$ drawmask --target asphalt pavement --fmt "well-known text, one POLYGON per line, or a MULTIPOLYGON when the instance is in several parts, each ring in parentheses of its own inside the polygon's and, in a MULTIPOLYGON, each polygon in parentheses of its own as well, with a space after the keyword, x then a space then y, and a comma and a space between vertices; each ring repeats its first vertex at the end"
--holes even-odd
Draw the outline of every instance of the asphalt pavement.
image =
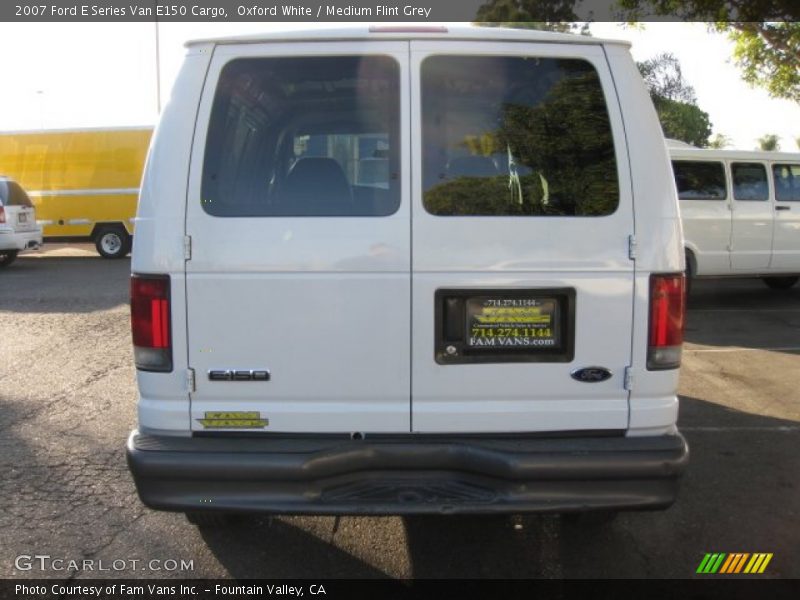
POLYGON ((787 292, 775 292, 756 280, 696 281, 690 300, 680 391, 682 398, 679 426, 691 445, 691 459, 677 503, 666 512, 626 513, 602 527, 572 523, 555 516, 474 517, 251 517, 220 530, 197 529, 178 514, 155 512, 141 506, 125 464, 124 443, 136 420, 136 394, 127 302, 130 260, 104 261, 86 249, 65 248, 23 257, 0 274, 0 577, 152 577, 389 578, 692 577, 705 552, 768 552, 774 555, 763 577, 800 577, 800 388, 800 285, 787 292))

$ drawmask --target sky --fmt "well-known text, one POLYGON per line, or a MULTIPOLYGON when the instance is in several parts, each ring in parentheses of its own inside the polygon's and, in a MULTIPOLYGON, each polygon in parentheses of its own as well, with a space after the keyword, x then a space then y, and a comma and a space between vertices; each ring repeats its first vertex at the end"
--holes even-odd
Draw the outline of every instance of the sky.
MULTIPOLYGON (((4 57, 4 83, 0 92, 0 130, 31 130, 57 128, 151 125, 157 121, 156 64, 156 27, 154 23, 0 23, 0 56, 4 57)), ((632 56, 639 62, 663 52, 673 52, 680 61, 685 79, 694 87, 699 106, 710 115, 714 133, 722 133, 732 139, 732 148, 747 149, 757 148, 757 138, 767 133, 781 135, 781 150, 797 151, 796 138, 800 137, 800 105, 789 101, 772 99, 764 90, 751 88, 743 82, 732 60, 732 45, 724 35, 708 32, 705 25, 697 23, 648 23, 639 29, 611 23, 594 23, 591 28, 594 36, 630 40, 632 56)), ((185 50, 182 45, 186 40, 201 37, 251 33, 273 28, 323 27, 327 24, 255 23, 160 23, 158 27, 161 103, 166 102, 185 50)))

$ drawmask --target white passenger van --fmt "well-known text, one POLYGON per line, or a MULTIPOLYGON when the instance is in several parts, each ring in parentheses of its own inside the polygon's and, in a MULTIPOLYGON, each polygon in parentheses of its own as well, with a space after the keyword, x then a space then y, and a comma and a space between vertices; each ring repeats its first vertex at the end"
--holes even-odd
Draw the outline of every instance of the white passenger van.
POLYGON ((684 231, 687 271, 690 277, 718 276, 761 277, 770 288, 789 289, 800 279, 800 154, 773 152, 710 150, 670 145, 670 150, 679 198, 684 231))
POLYGON ((137 217, 132 266, 132 325, 139 394, 139 427, 128 439, 127 456, 141 499, 149 507, 203 515, 203 511, 329 514, 553 512, 661 508, 672 504, 689 451, 676 426, 684 306, 682 237, 674 182, 656 114, 625 43, 544 32, 392 26, 208 40, 191 43, 147 160, 137 217))

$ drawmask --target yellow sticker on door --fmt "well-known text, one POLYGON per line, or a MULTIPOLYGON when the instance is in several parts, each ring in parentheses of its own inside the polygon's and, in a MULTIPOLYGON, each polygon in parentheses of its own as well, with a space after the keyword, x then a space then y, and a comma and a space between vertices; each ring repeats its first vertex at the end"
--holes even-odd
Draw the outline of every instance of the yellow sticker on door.
POLYGON ((269 425, 269 420, 261 417, 260 412, 254 411, 241 412, 235 411, 208 411, 204 413, 204 418, 196 420, 206 429, 250 429, 254 428, 263 429, 269 425))

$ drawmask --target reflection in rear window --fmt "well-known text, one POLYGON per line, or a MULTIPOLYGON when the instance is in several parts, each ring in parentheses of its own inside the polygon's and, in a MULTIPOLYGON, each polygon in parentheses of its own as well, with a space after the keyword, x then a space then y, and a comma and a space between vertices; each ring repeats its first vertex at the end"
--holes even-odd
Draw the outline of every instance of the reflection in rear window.
POLYGON ((429 56, 422 64, 423 201, 426 209, 435 215, 600 216, 614 213, 619 203, 619 183, 609 115, 598 74, 590 63, 583 60, 528 57, 476 56, 441 56, 429 56))
POLYGON ((0 201, 5 206, 15 206, 34 207, 26 192, 15 181, 0 179, 0 201))
POLYGON ((206 145, 202 184, 202 206, 207 213, 218 216, 380 216, 395 213, 400 202, 399 145, 399 67, 392 58, 384 56, 330 56, 240 59, 228 63, 221 73, 213 106, 206 145))
POLYGON ((673 161, 673 167, 679 198, 683 200, 720 200, 725 199, 727 195, 724 170, 722 162, 704 161, 673 161))

